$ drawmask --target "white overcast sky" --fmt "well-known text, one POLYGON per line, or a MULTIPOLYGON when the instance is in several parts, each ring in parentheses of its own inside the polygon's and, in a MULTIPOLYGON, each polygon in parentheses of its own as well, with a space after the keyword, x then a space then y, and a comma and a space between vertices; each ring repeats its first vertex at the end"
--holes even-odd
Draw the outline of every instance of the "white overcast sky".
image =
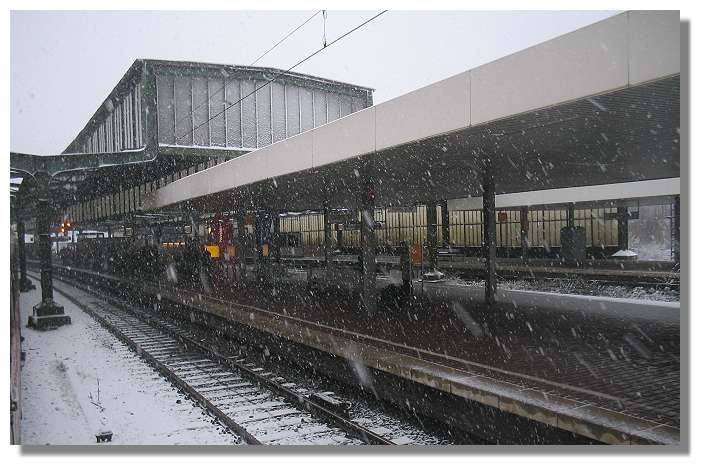
MULTIPOLYGON (((79 132, 136 58, 149 58, 247 65, 315 11, 269 12, 230 11, 226 12, 48 12, 11 12, 11 150, 19 152, 42 154, 60 153, 79 132)), ((296 71, 375 88, 374 102, 379 103, 433 82, 603 19, 616 13, 605 11, 462 12, 390 11, 298 67, 296 71)), ((257 64, 286 69, 322 46, 323 22, 320 14, 257 64)), ((372 11, 328 11, 326 34, 328 42, 377 13, 372 11)))

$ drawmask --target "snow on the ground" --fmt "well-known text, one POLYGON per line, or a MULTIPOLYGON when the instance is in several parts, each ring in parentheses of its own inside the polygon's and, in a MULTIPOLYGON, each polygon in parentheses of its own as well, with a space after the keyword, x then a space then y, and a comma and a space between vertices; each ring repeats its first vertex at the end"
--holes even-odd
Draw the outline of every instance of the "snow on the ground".
POLYGON ((72 324, 52 331, 42 332, 26 328, 27 318, 33 306, 41 300, 41 290, 37 289, 21 295, 23 349, 26 353, 26 359, 22 372, 22 445, 96 444, 96 433, 105 430, 113 431, 112 442, 96 445, 147 444, 232 444, 241 441, 222 426, 212 424, 213 420, 135 354, 80 309, 55 291, 55 299, 71 317, 72 324))
MULTIPOLYGON (((666 286, 653 287, 639 286, 626 286, 612 285, 575 279, 568 279, 562 280, 558 279, 535 281, 506 279, 498 282, 498 288, 506 290, 533 291, 578 295, 617 298, 649 301, 680 302, 680 291, 666 286)), ((484 288, 484 280, 468 280, 452 277, 446 282, 479 288, 484 288)))
POLYGON ((611 257, 619 258, 630 257, 637 257, 638 255, 637 253, 631 250, 627 249, 623 250, 620 250, 612 254, 611 257))

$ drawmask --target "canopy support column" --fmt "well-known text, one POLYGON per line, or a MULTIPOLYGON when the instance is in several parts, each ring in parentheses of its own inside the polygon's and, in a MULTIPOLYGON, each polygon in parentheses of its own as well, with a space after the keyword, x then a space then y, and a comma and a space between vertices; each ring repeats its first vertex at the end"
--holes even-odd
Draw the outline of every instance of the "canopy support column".
POLYGON ((680 235, 680 196, 675 196, 674 200, 673 209, 673 214, 672 221, 673 227, 672 232, 673 258, 677 268, 680 272, 680 242, 681 244, 680 235))
POLYGON ((247 265, 246 261, 247 243, 246 215, 245 211, 237 210, 235 216, 237 228, 237 235, 236 239, 237 251, 236 272, 235 274, 236 282, 241 283, 245 281, 247 276, 247 265))
POLYGON ((447 200, 443 200, 440 204, 441 204, 441 213, 442 235, 442 242, 444 247, 450 247, 450 221, 448 205, 447 200))
POLYGON ((327 281, 330 280, 330 274, 332 266, 332 230, 330 220, 330 208, 327 203, 324 207, 323 215, 324 233, 324 248, 325 270, 325 277, 327 281))
POLYGON ((371 315, 376 313, 377 309, 376 274, 376 238, 374 228, 374 208, 375 198, 373 181, 371 173, 372 168, 369 163, 360 172, 363 181, 360 189, 360 210, 361 214, 360 227, 361 271, 361 289, 362 303, 367 314, 371 315))
POLYGON ((41 330, 51 329, 71 323, 71 318, 64 313, 64 307, 56 303, 53 298, 52 261, 52 245, 50 234, 53 211, 49 200, 49 174, 37 174, 36 178, 39 184, 37 204, 37 242, 41 266, 41 281, 42 301, 33 307, 33 314, 29 316, 28 326, 41 330))
POLYGON ((494 305, 496 301, 497 284, 496 271, 496 244, 495 203, 495 182, 490 161, 486 161, 484 170, 483 181, 483 193, 482 197, 483 207, 483 253, 485 260, 485 303, 489 305, 494 305))
POLYGON ((277 264, 281 264, 281 237, 280 230, 281 230, 279 213, 278 209, 271 212, 272 226, 272 233, 271 238, 272 248, 272 252, 270 255, 277 264))
POLYGON ((528 261, 529 251, 529 238, 528 234, 529 230, 529 225, 528 214, 529 210, 528 206, 522 206, 520 209, 520 215, 521 257, 524 262, 528 261))
POLYGON ((36 288, 34 285, 27 277, 26 260, 25 233, 25 224, 21 213, 18 213, 17 220, 18 251, 18 257, 20 272, 20 281, 19 286, 20 292, 27 292, 36 288))
POLYGON ((438 246, 437 239, 437 206, 435 202, 426 204, 426 226, 427 230, 428 264, 428 272, 433 272, 437 270, 437 251, 438 246))
POLYGON ((343 224, 336 224, 336 249, 341 252, 342 252, 343 248, 343 224))
POLYGON ((618 250, 628 250, 628 237, 629 239, 628 230, 629 212, 628 207, 621 206, 617 208, 618 232, 618 250))

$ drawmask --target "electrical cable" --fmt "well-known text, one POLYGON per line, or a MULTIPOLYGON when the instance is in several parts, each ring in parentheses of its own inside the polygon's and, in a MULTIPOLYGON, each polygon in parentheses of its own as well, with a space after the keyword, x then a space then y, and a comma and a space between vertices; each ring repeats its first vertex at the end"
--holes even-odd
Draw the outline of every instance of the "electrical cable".
POLYGON ((261 89, 267 86, 283 75, 289 72, 318 54, 319 53, 376 19, 388 11, 389 10, 384 10, 377 14, 350 30, 340 36, 327 45, 315 51, 286 70, 281 72, 268 81, 253 90, 253 91, 242 97, 237 101, 231 104, 224 109, 193 128, 188 132, 176 138, 175 140, 177 144, 181 139, 194 132, 215 118, 223 114, 229 109, 240 103, 261 89))
POLYGON ((251 63, 250 66, 253 66, 261 59, 292 35, 302 27, 305 25, 321 12, 325 15, 325 10, 319 10, 311 16, 297 27, 286 35, 270 48, 251 63))
MULTIPOLYGON (((252 62, 249 66, 254 66, 256 63, 273 50, 314 18, 320 13, 325 10, 318 10, 311 16, 298 26, 283 37, 276 43, 252 62)), ((209 100, 205 100, 195 107, 192 111, 175 122, 175 126, 187 119, 192 117, 194 112, 209 103, 209 100)), ((217 95, 219 93, 224 89, 232 82, 232 80, 226 82, 223 87, 220 88, 213 93, 217 95)))

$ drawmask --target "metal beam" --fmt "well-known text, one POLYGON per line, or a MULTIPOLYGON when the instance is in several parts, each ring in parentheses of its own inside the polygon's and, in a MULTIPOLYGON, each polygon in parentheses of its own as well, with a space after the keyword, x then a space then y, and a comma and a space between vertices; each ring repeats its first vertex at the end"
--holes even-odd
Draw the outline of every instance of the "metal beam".
POLYGON ((48 155, 44 156, 10 152, 10 166, 11 170, 31 175, 35 175, 40 172, 48 174, 52 177, 62 173, 95 169, 109 166, 144 163, 154 160, 155 156, 148 156, 143 149, 133 151, 93 153, 48 155))

